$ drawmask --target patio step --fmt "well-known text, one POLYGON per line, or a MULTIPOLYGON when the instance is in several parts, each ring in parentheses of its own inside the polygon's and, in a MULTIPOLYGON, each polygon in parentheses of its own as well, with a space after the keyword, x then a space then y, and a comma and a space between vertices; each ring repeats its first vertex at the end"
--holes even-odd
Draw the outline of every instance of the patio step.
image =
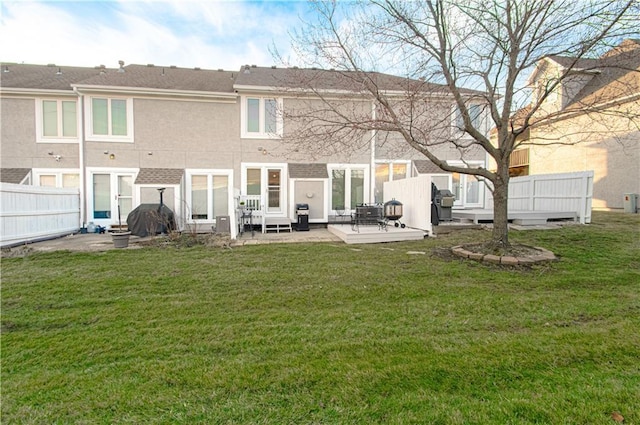
POLYGON ((282 230, 286 230, 292 233, 292 227, 290 219, 285 217, 265 217, 265 232, 273 231, 274 229, 278 234, 282 230))

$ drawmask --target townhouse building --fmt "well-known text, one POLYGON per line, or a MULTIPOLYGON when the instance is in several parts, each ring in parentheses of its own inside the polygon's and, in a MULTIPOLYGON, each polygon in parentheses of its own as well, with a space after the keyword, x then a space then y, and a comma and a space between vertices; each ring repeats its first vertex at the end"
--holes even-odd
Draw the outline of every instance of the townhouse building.
MULTIPOLYGON (((0 75, 1 113, 0 175, 3 182, 77 188, 81 198, 81 215, 83 222, 109 227, 142 203, 158 203, 158 190, 164 188, 163 202, 176 213, 179 228, 192 227, 210 230, 218 216, 234 216, 242 199, 254 202, 263 220, 274 219, 295 221, 295 206, 300 203, 309 204, 310 223, 328 223, 336 215, 348 214, 357 204, 384 202, 384 182, 424 174, 432 175, 438 187, 451 189, 457 196, 456 205, 460 207, 483 207, 483 186, 470 176, 445 173, 414 151, 375 132, 354 143, 359 149, 308 153, 303 142, 293 150, 296 123, 289 111, 301 110, 303 104, 333 92, 346 102, 356 101, 365 110, 374 111, 372 101, 359 95, 338 71, 247 66, 235 71, 178 68, 173 66, 125 65, 121 61, 119 67, 82 67, 2 63, 0 75), (313 74, 313 90, 302 86, 301 81, 313 74)), ((408 79, 385 74, 375 74, 381 89, 400 92, 408 79)), ((441 94, 437 100, 424 99, 431 109, 443 109, 443 115, 450 114, 453 102, 441 94)), ((463 159, 466 164, 485 166, 484 152, 472 152, 463 159)), ((454 163, 463 164, 458 151, 441 153, 454 163)))

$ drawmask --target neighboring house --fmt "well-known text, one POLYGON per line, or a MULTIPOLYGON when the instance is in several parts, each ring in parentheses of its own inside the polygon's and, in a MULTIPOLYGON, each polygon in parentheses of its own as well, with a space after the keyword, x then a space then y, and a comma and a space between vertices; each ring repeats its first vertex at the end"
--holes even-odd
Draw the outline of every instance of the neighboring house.
MULTIPOLYGON (((540 101, 540 110, 531 118, 532 126, 521 140, 521 148, 513 152, 511 159, 511 175, 529 175, 594 170, 593 207, 600 209, 619 209, 623 207, 623 196, 627 193, 640 193, 640 40, 626 40, 597 59, 576 59, 568 57, 549 57, 540 62, 528 80, 532 90, 532 104, 540 101), (554 78, 566 73, 567 77, 553 89, 554 78), (572 70, 567 73, 567 69, 573 66, 572 70)), ((529 110, 525 109, 518 113, 522 116, 529 110)))
MULTIPOLYGON (((459 194, 459 207, 478 207, 483 196, 481 185, 467 176, 451 175, 429 166, 420 155, 407 149, 387 150, 374 136, 368 147, 354 154, 339 153, 313 159, 302 151, 293 159, 281 147, 296 124, 285 119, 287 110, 297 107, 296 93, 303 91, 292 77, 294 69, 247 66, 237 72, 142 65, 125 65, 121 62, 119 68, 84 68, 48 65, 1 64, 1 176, 3 182, 62 187, 77 187, 81 193, 83 221, 108 226, 118 223, 118 210, 123 221, 131 210, 141 203, 158 203, 158 189, 165 188, 163 200, 176 214, 180 228, 196 226, 209 231, 218 216, 234 216, 241 198, 259 202, 262 217, 294 221, 296 203, 310 204, 310 223, 328 223, 332 216, 348 213, 358 203, 383 202, 383 182, 423 174, 439 175, 438 184, 459 194)), ((324 71, 315 81, 316 88, 329 92, 350 93, 337 71, 324 71)), ((407 79, 377 73, 382 89, 397 90, 407 79)), ((485 166, 484 153, 464 158, 469 163, 485 166)), ((440 94, 437 105, 450 111, 452 103, 443 103, 440 94)), ((295 75, 317 74, 317 70, 296 70, 295 75)), ((454 150, 447 159, 462 164, 454 150)))

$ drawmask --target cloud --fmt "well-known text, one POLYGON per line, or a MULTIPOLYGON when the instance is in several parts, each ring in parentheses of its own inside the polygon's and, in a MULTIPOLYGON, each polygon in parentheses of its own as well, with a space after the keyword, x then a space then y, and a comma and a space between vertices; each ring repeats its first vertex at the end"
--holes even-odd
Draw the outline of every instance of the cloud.
POLYGON ((297 24, 302 3, 250 2, 139 1, 99 2, 56 2, 52 3, 5 1, 2 5, 2 19, 0 29, 0 37, 3 41, 2 60, 37 64, 54 63, 61 65, 94 66, 101 64, 116 67, 118 60, 133 63, 210 68, 237 69, 244 64, 272 65, 275 61, 268 48, 273 44, 286 56, 290 51, 287 29, 297 24))

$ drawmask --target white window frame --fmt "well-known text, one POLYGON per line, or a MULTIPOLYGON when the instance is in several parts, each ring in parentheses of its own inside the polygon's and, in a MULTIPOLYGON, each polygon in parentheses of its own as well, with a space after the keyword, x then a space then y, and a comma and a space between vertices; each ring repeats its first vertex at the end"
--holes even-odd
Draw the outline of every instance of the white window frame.
POLYGON ((78 189, 82 186, 80 169, 68 168, 62 169, 56 168, 54 169, 33 169, 33 175, 34 185, 40 186, 40 176, 51 175, 55 176, 57 188, 63 188, 63 175, 68 174, 74 174, 78 175, 78 189))
POLYGON ((86 96, 84 104, 85 106, 85 123, 87 131, 85 137, 87 141, 119 142, 124 143, 134 143, 134 137, 133 133, 134 129, 133 103, 133 99, 128 97, 108 96, 94 95, 92 96, 86 96), (126 100, 127 135, 123 136, 116 136, 112 135, 111 113, 111 100, 126 100), (92 108, 93 104, 93 99, 107 99, 108 123, 108 135, 100 135, 94 134, 93 127, 93 112, 92 108))
MULTIPOLYGON (((469 175, 460 173, 460 199, 456 199, 454 202, 454 207, 467 208, 480 208, 484 206, 485 185, 480 179, 478 182, 478 202, 473 203, 467 202, 467 196, 466 192, 467 182, 469 175)), ((485 162, 480 160, 471 160, 466 162, 454 160, 448 160, 446 164, 466 168, 472 168, 485 167, 485 162)), ((455 193, 453 189, 453 180, 451 177, 449 190, 455 193)), ((454 176, 452 172, 450 176, 454 176)))
POLYGON ((241 97, 241 138, 264 139, 278 139, 282 137, 283 133, 283 116, 282 112, 283 104, 283 100, 281 97, 267 96, 257 96, 245 95, 241 97), (259 99, 259 132, 249 132, 247 128, 248 122, 248 108, 247 104, 249 99, 259 99), (265 123, 265 100, 276 100, 276 133, 269 133, 264 131, 265 123))
POLYGON ((361 170, 364 172, 363 193, 363 203, 371 203, 371 168, 369 164, 339 164, 331 163, 327 165, 329 179, 328 180, 328 199, 327 197, 328 206, 332 215, 338 215, 332 204, 333 174, 333 170, 345 170, 345 193, 344 197, 345 205, 345 214, 353 212, 350 205, 351 197, 351 172, 354 170, 361 170))
POLYGON ((215 217, 213 211, 213 205, 209 200, 207 203, 207 219, 192 219, 192 177, 195 175, 203 175, 207 176, 207 193, 209 194, 213 186, 213 176, 226 176, 228 180, 227 186, 228 194, 228 208, 227 215, 232 216, 234 206, 233 199, 233 170, 227 169, 185 169, 185 181, 186 209, 185 216, 186 222, 191 224, 206 223, 211 224, 215 223, 215 217))
POLYGON ((241 163, 241 194, 246 196, 247 190, 247 169, 261 169, 261 185, 260 194, 263 214, 276 217, 286 217, 287 209, 285 203, 288 198, 287 175, 288 168, 286 163, 241 163), (268 202, 268 171, 276 169, 280 171, 280 199, 278 208, 269 208, 267 204, 268 202))
MULTIPOLYGON (((387 165, 387 178, 386 182, 393 181, 393 171, 392 166, 396 164, 404 164, 406 168, 405 179, 411 177, 411 160, 375 160, 374 167, 372 171, 373 175, 373 186, 372 184, 373 195, 372 195, 375 202, 375 194, 376 186, 375 175, 376 169, 378 165, 387 165)), ((380 200, 379 202, 384 202, 384 200, 380 200)))
MULTIPOLYGON (((489 106, 477 103, 469 102, 466 106, 471 115, 471 108, 477 107, 484 108, 475 119, 472 117, 472 124, 477 130, 486 135, 488 130, 487 128, 488 112, 489 106), (474 120, 478 121, 474 124, 474 120)), ((453 134, 459 136, 466 138, 472 138, 469 134, 465 132, 461 125, 462 119, 462 115, 460 109, 454 104, 452 116, 452 121, 451 125, 453 134)))
POLYGON ((79 143, 81 131, 81 117, 79 105, 79 100, 77 97, 61 98, 36 98, 36 143, 79 143), (53 101, 57 102, 57 112, 58 136, 44 136, 44 119, 43 102, 46 101, 53 101), (71 101, 76 103, 76 137, 67 137, 63 136, 63 125, 62 102, 71 102, 71 101))

